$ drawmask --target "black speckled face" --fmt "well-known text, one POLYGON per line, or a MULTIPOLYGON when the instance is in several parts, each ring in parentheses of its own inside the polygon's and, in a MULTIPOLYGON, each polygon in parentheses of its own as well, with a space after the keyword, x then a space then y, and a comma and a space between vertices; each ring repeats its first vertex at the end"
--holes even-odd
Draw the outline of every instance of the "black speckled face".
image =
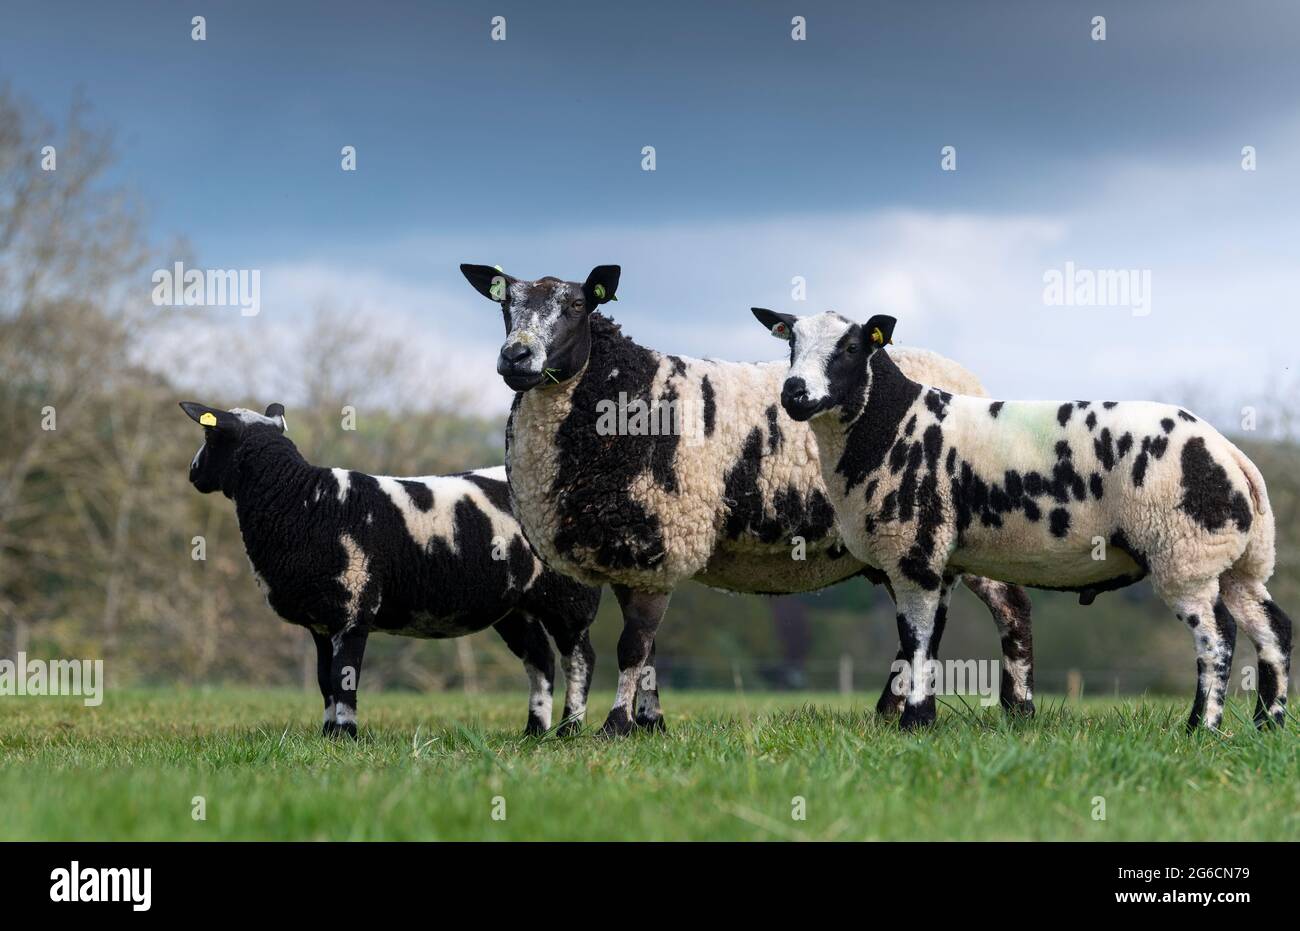
POLYGON ((461 269, 471 284, 485 296, 501 305, 507 336, 498 357, 497 370, 510 388, 519 391, 566 381, 585 367, 590 350, 589 313, 600 304, 615 298, 619 275, 619 266, 597 266, 584 284, 547 277, 531 281, 516 279, 495 268, 462 265, 461 269))

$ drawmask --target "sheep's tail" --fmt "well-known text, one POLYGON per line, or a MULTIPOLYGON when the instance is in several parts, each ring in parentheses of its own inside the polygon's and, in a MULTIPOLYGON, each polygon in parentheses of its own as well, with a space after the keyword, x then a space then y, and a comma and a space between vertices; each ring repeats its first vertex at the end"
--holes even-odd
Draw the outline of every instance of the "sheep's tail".
POLYGON ((1275 557, 1275 523, 1263 476, 1253 462, 1236 446, 1228 441, 1229 449, 1248 486, 1254 519, 1251 526, 1249 541, 1246 549, 1233 568, 1240 573, 1264 582, 1272 575, 1275 557))

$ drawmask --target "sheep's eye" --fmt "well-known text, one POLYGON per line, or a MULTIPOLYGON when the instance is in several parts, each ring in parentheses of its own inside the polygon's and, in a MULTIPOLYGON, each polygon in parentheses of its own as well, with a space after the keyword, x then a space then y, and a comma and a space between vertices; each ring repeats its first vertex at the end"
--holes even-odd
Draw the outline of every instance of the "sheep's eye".
POLYGON ((857 353, 859 350, 859 345, 851 341, 846 347, 846 351, 851 354, 857 353))
POLYGON ((583 299, 579 298, 574 300, 572 307, 576 310, 581 310, 585 307, 585 303, 583 299))

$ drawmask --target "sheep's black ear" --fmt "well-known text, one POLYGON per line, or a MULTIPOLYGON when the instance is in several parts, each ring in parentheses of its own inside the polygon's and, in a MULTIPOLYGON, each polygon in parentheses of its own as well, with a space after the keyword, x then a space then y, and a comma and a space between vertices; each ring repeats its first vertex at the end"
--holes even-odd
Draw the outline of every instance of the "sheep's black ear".
POLYGON ((265 416, 272 419, 279 421, 280 429, 283 432, 287 431, 287 421, 285 417, 285 409, 283 405, 277 402, 268 405, 265 411, 265 416))
POLYGON ((896 318, 886 315, 873 315, 863 327, 873 348, 879 348, 892 342, 892 335, 896 322, 896 318))
POLYGON ((203 426, 220 430, 237 431, 241 425, 240 419, 230 412, 193 402, 180 402, 180 406, 191 419, 203 426))
POLYGON ((765 326, 773 336, 787 341, 791 339, 793 334, 793 327, 797 317, 793 315, 777 313, 768 309, 755 307, 750 309, 759 322, 765 326))
POLYGON ((585 296, 590 304, 595 305, 617 300, 616 294, 621 272, 621 265, 602 265, 594 267, 583 286, 585 296))
POLYGON ((461 264, 459 269, 473 287, 483 296, 498 303, 504 303, 508 289, 516 280, 497 267, 481 265, 461 264))

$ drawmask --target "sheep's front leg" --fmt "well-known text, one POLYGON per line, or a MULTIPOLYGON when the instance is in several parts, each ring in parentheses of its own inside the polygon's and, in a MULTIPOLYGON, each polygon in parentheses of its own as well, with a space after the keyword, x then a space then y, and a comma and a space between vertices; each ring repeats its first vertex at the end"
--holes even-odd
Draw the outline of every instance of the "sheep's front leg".
MULTIPOLYGON (((633 727, 634 705, 643 672, 650 657, 659 625, 669 601, 670 593, 638 591, 617 585, 612 587, 623 613, 624 627, 618 643, 619 674, 615 702, 601 730, 603 736, 626 735, 633 727)), ((654 683, 648 683, 646 687, 653 687, 654 683)))
POLYGON ((312 635, 317 653, 317 677, 324 704, 322 736, 330 736, 336 728, 335 709, 332 686, 332 671, 333 647, 329 637, 313 631, 312 635))
POLYGON ((357 692, 368 631, 368 625, 357 623, 345 628, 332 637, 333 654, 331 668, 331 686, 335 704, 336 733, 356 738, 357 734, 356 714, 357 704, 357 692))
MULTIPOLYGON (((899 651, 891 667, 889 677, 876 707, 877 713, 886 717, 892 717, 899 714, 904 710, 907 694, 906 680, 901 679, 903 672, 912 663, 905 648, 900 645, 899 651)), ((935 612, 935 623, 928 650, 929 658, 937 659, 940 643, 946 624, 946 620, 953 584, 946 581, 941 589, 940 602, 935 612)))
POLYGON ((660 705, 655 662, 655 645, 652 641, 647 660, 637 681, 634 723, 638 728, 662 731, 666 729, 660 705))
POLYGON ((900 723, 902 729, 912 729, 932 724, 936 718, 935 699, 932 691, 928 665, 938 624, 939 610, 944 600, 940 588, 928 590, 895 580, 894 586, 898 596, 897 604, 898 610, 897 619, 901 648, 906 664, 903 675, 907 677, 904 685, 906 697, 900 723))

